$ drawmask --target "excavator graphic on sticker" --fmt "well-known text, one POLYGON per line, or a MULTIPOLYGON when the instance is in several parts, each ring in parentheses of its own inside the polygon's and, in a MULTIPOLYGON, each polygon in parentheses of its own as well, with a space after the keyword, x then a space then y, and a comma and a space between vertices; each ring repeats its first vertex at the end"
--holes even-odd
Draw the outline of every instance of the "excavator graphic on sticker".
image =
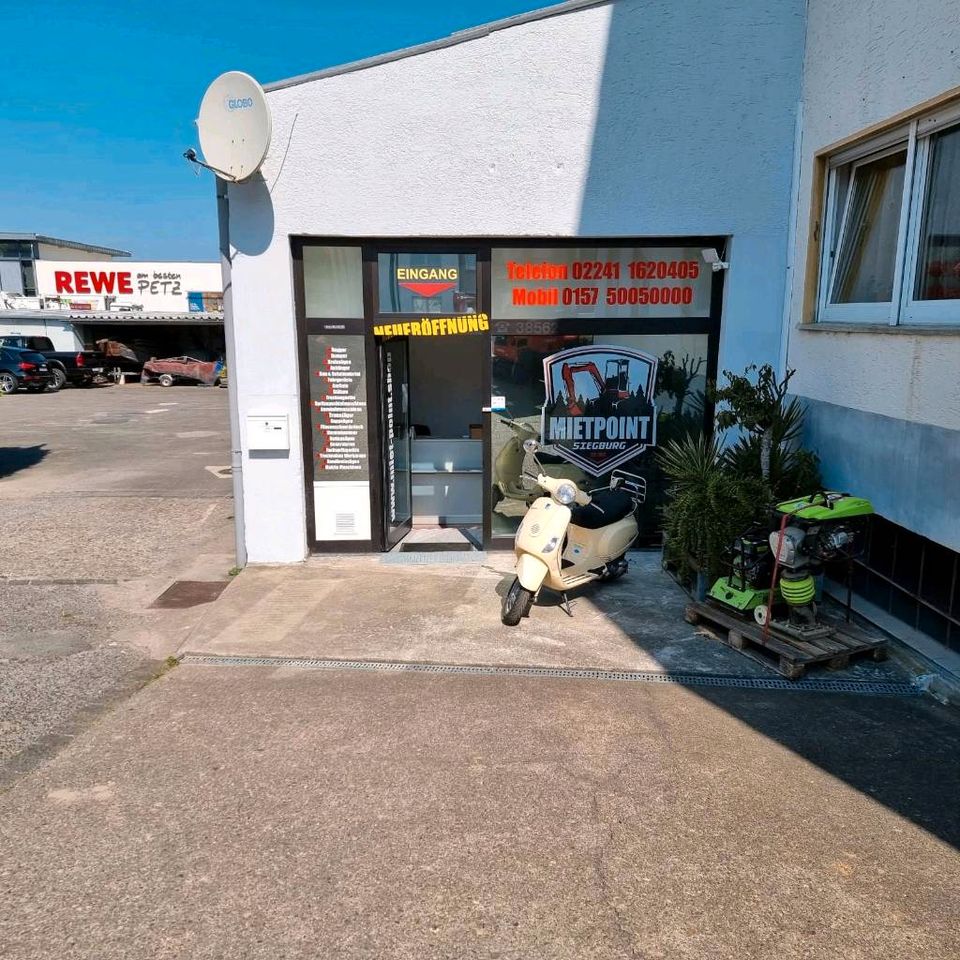
POLYGON ((547 357, 543 360, 546 398, 543 408, 541 434, 543 443, 552 447, 555 453, 596 476, 606 473, 636 456, 656 443, 656 409, 653 402, 658 358, 625 347, 591 345, 564 350, 547 357))

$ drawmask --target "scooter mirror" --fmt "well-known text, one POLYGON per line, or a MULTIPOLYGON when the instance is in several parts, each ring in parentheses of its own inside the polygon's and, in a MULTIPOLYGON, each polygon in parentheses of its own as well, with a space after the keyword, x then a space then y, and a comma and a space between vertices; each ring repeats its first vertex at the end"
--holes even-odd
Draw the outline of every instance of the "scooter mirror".
POLYGON ((538 440, 532 438, 528 438, 523 443, 523 447, 526 452, 530 454, 536 454, 540 449, 540 444, 538 440))

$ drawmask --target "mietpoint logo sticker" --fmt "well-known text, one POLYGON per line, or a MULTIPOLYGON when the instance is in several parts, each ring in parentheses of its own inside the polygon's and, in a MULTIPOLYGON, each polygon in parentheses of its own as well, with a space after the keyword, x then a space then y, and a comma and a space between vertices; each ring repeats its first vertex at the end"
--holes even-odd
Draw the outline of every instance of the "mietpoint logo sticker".
POLYGON ((541 434, 544 444, 554 447, 559 455, 595 476, 608 472, 656 444, 656 409, 653 402, 658 359, 642 352, 623 347, 585 346, 562 351, 544 359, 546 401, 543 408, 541 434))

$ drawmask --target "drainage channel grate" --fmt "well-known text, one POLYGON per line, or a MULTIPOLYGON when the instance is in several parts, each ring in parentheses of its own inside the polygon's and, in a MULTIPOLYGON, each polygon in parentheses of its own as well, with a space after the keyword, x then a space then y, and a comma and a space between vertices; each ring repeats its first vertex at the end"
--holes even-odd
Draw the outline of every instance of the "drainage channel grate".
POLYGON ((419 552, 426 553, 449 552, 470 552, 475 549, 471 543, 464 541, 451 542, 445 541, 416 541, 414 542, 404 542, 399 545, 399 552, 406 553, 412 553, 419 552))
MULTIPOLYGON (((444 564, 485 563, 488 555, 484 552, 475 550, 467 545, 465 550, 428 552, 419 549, 415 552, 402 552, 381 554, 379 559, 382 564, 444 564)), ((417 548, 424 545, 416 544, 417 548)))
POLYGON ((672 684, 681 686, 730 687, 747 689, 842 693, 907 697, 920 696, 920 688, 908 683, 808 679, 793 681, 775 678, 742 677, 725 675, 675 674, 652 672, 612 671, 603 669, 466 665, 420 662, 343 660, 306 658, 221 656, 187 654, 180 661, 187 664, 224 666, 258 666, 329 670, 348 670, 370 672, 410 672, 447 675, 501 676, 546 679, 568 679, 672 684))

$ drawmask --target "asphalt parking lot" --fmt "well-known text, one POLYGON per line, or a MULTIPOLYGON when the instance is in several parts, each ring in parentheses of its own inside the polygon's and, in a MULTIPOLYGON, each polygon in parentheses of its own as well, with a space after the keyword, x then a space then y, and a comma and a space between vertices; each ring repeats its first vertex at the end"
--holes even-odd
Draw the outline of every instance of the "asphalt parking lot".
MULTIPOLYGON (((496 570, 462 571, 443 605, 431 602, 429 577, 370 558, 245 571, 219 601, 187 612, 149 608, 172 578, 226 579, 232 555, 230 482, 210 470, 228 463, 226 391, 137 386, 13 398, 0 425, 0 523, 22 532, 0 560, 0 954, 31 960, 55 956, 96 958, 189 957, 597 958, 943 958, 957 954, 959 727, 956 712, 925 697, 570 678, 373 669, 301 668, 287 656, 255 666, 192 657, 145 687, 165 655, 186 648, 210 652, 421 659, 444 655, 509 662, 508 637, 497 638, 496 570), (278 639, 326 647, 270 647, 278 639)), ((669 589, 634 599, 622 582, 596 610, 582 598, 573 627, 542 606, 526 626, 526 652, 543 662, 608 664, 613 651, 597 640, 671 603, 669 589)), ((699 643, 699 665, 715 674, 746 669, 729 650, 689 634, 678 608, 672 629, 635 635, 636 648, 676 671, 699 643)))
POLYGON ((52 394, 18 394, 0 398, 0 590, 0 774, 43 753, 98 709, 141 683, 175 647, 190 620, 145 610, 174 577, 193 570, 197 579, 224 577, 232 564, 231 481, 214 471, 230 464, 226 390, 188 386, 167 389, 139 384, 65 390, 52 394))
POLYGON ((746 960, 942 960, 957 956, 959 730, 953 710, 916 699, 546 679, 183 664, 126 701, 0 799, 0 955, 11 960, 174 958, 462 960, 746 960))

